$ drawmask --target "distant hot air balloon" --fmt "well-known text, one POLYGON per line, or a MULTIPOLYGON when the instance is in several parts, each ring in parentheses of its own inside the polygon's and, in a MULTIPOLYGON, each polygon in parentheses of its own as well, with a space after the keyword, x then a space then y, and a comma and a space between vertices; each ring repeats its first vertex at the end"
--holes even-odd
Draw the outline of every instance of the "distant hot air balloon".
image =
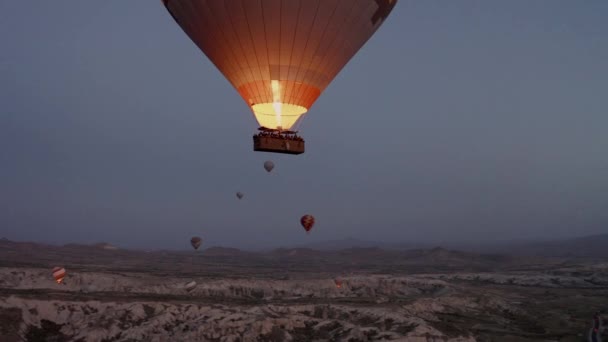
POLYGON ((315 223, 315 218, 311 215, 306 215, 302 216, 300 221, 302 226, 303 226, 307 233, 309 233, 315 223))
POLYGON ((237 191, 236 196, 239 198, 237 199, 242 199, 244 195, 242 194, 244 193, 238 192, 237 191))
POLYGON ((338 278, 334 279, 335 284, 338 289, 340 289, 342 287, 342 283, 343 283, 342 279, 338 278))
POLYGON ((274 167, 274 163, 271 161, 265 161, 264 163, 264 167, 267 172, 271 172, 272 171, 274 167))
POLYGON ((196 281, 193 281, 186 283, 184 287, 187 292, 190 292, 195 289, 197 285, 196 281))
POLYGON ((282 133, 290 130, 312 106, 324 90, 348 62, 371 37, 389 15, 396 4, 396 0, 180 0, 161 0, 175 21, 228 80, 251 109, 263 133, 254 137, 254 150, 259 151, 299 154, 304 152, 304 140, 290 136, 296 132, 282 133))
POLYGON ((202 243, 202 239, 200 237, 196 236, 194 237, 192 237, 190 241, 192 246, 195 250, 198 250, 202 243))
POLYGON ((54 267, 52 271, 52 274, 55 280, 58 284, 61 284, 66 274, 66 270, 62 267, 54 267))

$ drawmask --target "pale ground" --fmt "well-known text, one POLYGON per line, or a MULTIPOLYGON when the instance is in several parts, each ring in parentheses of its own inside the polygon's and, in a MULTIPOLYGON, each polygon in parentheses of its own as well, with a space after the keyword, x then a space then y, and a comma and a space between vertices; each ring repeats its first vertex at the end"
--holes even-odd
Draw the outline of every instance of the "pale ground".
MULTIPOLYGON (((86 257, 104 261, 87 265, 81 260, 62 264, 67 270, 66 285, 55 284, 50 274, 51 266, 78 253, 78 249, 40 248, 34 252, 22 246, 13 246, 0 251, 4 261, 0 270, 0 334, 2 342, 26 341, 380 341, 581 341, 589 326, 593 312, 608 307, 608 263, 600 260, 502 261, 492 264, 493 270, 474 271, 464 264, 482 264, 484 257, 440 250, 426 251, 419 255, 408 253, 392 272, 374 271, 370 260, 361 265, 361 272, 350 262, 340 271, 311 262, 311 258, 293 259, 287 264, 279 262, 284 256, 274 255, 256 260, 253 256, 197 254, 193 260, 191 254, 162 252, 146 254, 111 250, 95 251, 86 257), (455 269, 446 272, 408 272, 406 266, 412 259, 431 268, 444 269, 447 264, 455 269), (152 265, 160 259, 184 265, 184 269, 145 268, 146 260, 152 265), (335 288, 331 274, 340 275, 345 283, 341 289, 335 288), (187 292, 183 285, 194 279, 199 285, 191 292, 187 292), (107 260, 121 259, 113 265, 107 260)), ((373 250, 376 260, 386 260, 382 251, 373 250)), ((376 269, 386 269, 386 263, 382 261, 376 269)))

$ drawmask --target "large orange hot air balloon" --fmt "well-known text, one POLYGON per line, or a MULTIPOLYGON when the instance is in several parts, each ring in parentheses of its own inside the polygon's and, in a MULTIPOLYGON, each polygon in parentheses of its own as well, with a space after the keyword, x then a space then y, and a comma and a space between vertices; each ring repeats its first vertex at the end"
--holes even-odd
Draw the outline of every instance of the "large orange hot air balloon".
POLYGON ((381 25, 396 4, 398 0, 161 0, 176 22, 230 82, 251 109, 263 132, 254 137, 254 150, 298 154, 304 151, 303 141, 290 130, 312 106, 321 94, 340 71, 381 25))
POLYGON ((62 267, 54 267, 52 271, 52 274, 55 280, 58 284, 61 284, 66 274, 66 270, 62 267))

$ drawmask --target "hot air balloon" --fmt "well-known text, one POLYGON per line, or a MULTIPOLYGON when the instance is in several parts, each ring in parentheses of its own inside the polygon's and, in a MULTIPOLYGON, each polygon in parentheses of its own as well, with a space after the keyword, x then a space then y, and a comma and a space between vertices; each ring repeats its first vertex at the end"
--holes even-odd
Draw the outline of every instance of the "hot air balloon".
POLYGON ((200 237, 196 236, 191 238, 190 242, 193 248, 196 250, 200 247, 202 243, 202 239, 200 237))
POLYGON ((264 168, 267 172, 271 172, 272 171, 274 167, 274 163, 271 161, 267 161, 265 162, 264 163, 264 168))
POLYGON ((303 226, 307 233, 309 233, 315 223, 315 218, 311 215, 306 215, 302 216, 300 221, 302 226, 303 226))
POLYGON ((66 270, 62 267, 54 267, 52 271, 52 274, 55 280, 58 284, 61 284, 66 274, 66 270))
POLYGON ((292 128, 296 126, 335 77, 384 22, 396 4, 397 0, 228 0, 161 0, 175 21, 234 87, 251 110, 259 125, 260 132, 254 136, 254 151, 300 154, 304 152, 304 142, 292 128))
POLYGON ((187 292, 190 292, 195 289, 197 285, 196 281, 192 281, 185 284, 184 287, 187 292))
POLYGON ((342 287, 342 283, 343 283, 342 279, 338 278, 334 279, 335 284, 338 289, 340 289, 342 287))
POLYGON ((237 199, 242 199, 244 195, 242 194, 244 193, 238 192, 237 191, 236 196, 239 198, 237 199))

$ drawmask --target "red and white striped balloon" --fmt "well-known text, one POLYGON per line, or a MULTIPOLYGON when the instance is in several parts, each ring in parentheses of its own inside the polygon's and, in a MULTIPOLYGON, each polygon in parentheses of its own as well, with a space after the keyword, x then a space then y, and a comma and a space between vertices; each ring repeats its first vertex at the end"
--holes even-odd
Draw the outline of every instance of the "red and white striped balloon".
POLYGON ((315 218, 311 215, 303 215, 300 221, 302 226, 303 226, 307 233, 309 233, 315 223, 315 218))
POLYGON ((55 280, 58 284, 61 284, 66 274, 66 272, 64 268, 62 267, 54 267, 52 271, 53 276, 55 280))

